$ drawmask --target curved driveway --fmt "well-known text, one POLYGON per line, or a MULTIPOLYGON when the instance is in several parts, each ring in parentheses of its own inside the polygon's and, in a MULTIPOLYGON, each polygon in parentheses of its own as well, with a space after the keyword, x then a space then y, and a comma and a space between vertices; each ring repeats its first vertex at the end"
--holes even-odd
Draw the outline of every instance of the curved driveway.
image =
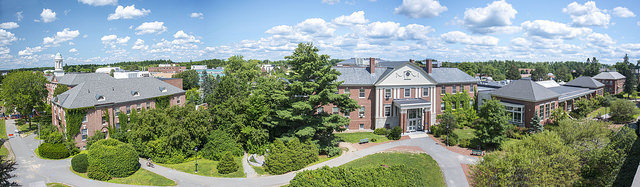
MULTIPOLYGON (((70 159, 58 160, 44 160, 39 158, 34 155, 34 151, 39 143, 31 136, 24 138, 14 137, 9 140, 14 152, 18 164, 18 168, 14 173, 17 177, 13 179, 23 185, 27 186, 31 184, 41 183, 60 182, 76 186, 129 186, 125 185, 109 183, 87 179, 76 175, 70 171, 70 159)), ((399 146, 415 146, 419 147, 433 158, 438 164, 443 172, 447 186, 469 186, 461 166, 461 164, 472 164, 478 159, 473 157, 465 156, 452 152, 439 145, 431 138, 419 138, 397 141, 374 146, 354 152, 347 152, 339 157, 322 163, 307 167, 302 170, 315 169, 325 166, 335 167, 365 156, 399 146)), ((255 177, 249 178, 220 178, 200 176, 177 171, 157 165, 153 168, 149 168, 142 164, 143 168, 176 181, 179 186, 278 186, 286 184, 294 177, 297 172, 291 172, 283 175, 255 177)), ((16 128, 13 120, 7 120, 6 123, 7 132, 12 132, 16 128)))

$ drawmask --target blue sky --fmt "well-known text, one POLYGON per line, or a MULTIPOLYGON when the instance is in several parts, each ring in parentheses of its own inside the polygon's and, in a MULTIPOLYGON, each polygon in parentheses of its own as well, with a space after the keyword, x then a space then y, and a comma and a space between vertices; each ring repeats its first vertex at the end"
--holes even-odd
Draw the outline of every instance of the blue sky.
POLYGON ((157 59, 170 59, 176 61, 198 60, 242 55, 246 58, 278 60, 290 54, 298 42, 312 42, 321 49, 320 53, 329 54, 332 58, 377 57, 392 60, 435 58, 441 61, 474 61, 493 60, 554 61, 576 60, 581 61, 593 56, 608 64, 620 61, 627 52, 634 62, 640 57, 640 2, 631 0, 609 1, 522 1, 446 0, 352 0, 212 1, 114 0, 1 0, 0 5, 0 69, 47 66, 53 66, 53 55, 60 51, 67 64, 108 63, 157 59))

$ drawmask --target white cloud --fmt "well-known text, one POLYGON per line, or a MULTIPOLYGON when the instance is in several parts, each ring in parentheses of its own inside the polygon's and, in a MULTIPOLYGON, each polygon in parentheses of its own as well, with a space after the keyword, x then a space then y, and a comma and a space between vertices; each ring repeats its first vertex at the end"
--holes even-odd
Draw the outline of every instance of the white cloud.
POLYGON ((441 12, 447 11, 447 7, 442 5, 436 0, 403 0, 402 5, 396 8, 395 9, 395 13, 404 15, 413 18, 426 18, 438 16, 441 12))
POLYGON ((532 22, 530 21, 526 21, 521 24, 522 29, 530 36, 540 36, 546 38, 574 38, 581 35, 587 34, 592 32, 592 30, 588 28, 575 28, 562 23, 545 20, 536 20, 532 22))
POLYGON ((203 19, 203 13, 199 13, 193 12, 195 13, 191 13, 190 16, 192 18, 196 18, 203 19))
POLYGON ((296 28, 303 32, 308 34, 312 34, 318 36, 332 36, 336 29, 332 28, 329 23, 324 20, 320 18, 310 18, 296 25, 296 28))
POLYGON ((45 37, 43 40, 43 44, 45 44, 45 46, 56 46, 60 44, 61 43, 72 40, 77 37, 79 36, 80 32, 77 30, 71 30, 68 28, 66 28, 62 30, 64 31, 57 32, 54 36, 50 37, 45 37))
POLYGON ((399 28, 400 28, 400 24, 395 22, 389 22, 374 22, 369 24, 367 29, 366 32, 367 36, 371 37, 372 38, 388 38, 392 37, 396 35, 399 28))
POLYGON ((165 23, 163 22, 153 21, 155 22, 145 22, 143 23, 134 30, 137 30, 136 35, 150 34, 155 33, 159 34, 166 31, 167 29, 168 28, 163 25, 165 23))
POLYGON ((620 17, 625 18, 635 17, 636 15, 631 11, 625 7, 615 7, 613 10, 613 15, 620 17))
POLYGON ((338 25, 347 26, 353 25, 364 24, 368 22, 370 20, 365 19, 364 12, 365 11, 356 11, 358 12, 353 12, 351 15, 347 16, 343 15, 334 19, 333 18, 333 23, 338 25))
POLYGON ((457 43, 473 45, 477 45, 494 46, 498 44, 499 40, 498 38, 491 36, 480 36, 468 35, 462 32, 458 31, 453 31, 442 34, 441 37, 445 42, 450 43, 457 43))
POLYGON ((464 25, 469 29, 474 32, 479 33, 485 33, 496 32, 504 28, 501 28, 512 24, 512 19, 514 19, 517 12, 511 5, 503 0, 501 1, 495 1, 485 7, 477 8, 467 9, 464 14, 464 25))
POLYGON ((148 49, 148 45, 144 45, 144 40, 140 39, 137 39, 132 48, 132 49, 141 50, 146 50, 148 49))
POLYGON ((54 12, 50 9, 43 9, 42 13, 40 14, 41 18, 42 19, 37 21, 41 21, 45 23, 52 22, 56 20, 56 13, 54 12))
POLYGON ((112 5, 116 5, 118 4, 118 0, 78 0, 78 2, 79 2, 93 6, 97 6, 112 5))
POLYGON ((174 41, 173 39, 172 44, 177 44, 179 45, 189 43, 200 43, 200 40, 196 39, 196 37, 192 35, 187 34, 182 30, 178 31, 173 35, 174 37, 174 41))
POLYGON ((17 39, 14 34, 10 32, 3 29, 0 29, 0 46, 5 46, 11 44, 11 42, 16 41, 17 39))
POLYGON ((70 53, 74 53, 78 51, 76 48, 73 48, 69 50, 70 53))
POLYGON ((20 12, 16 12, 16 17, 18 21, 21 21, 23 18, 23 14, 22 16, 23 11, 18 11, 20 12))
POLYGON ((106 46, 108 46, 112 48, 116 48, 117 46, 117 44, 124 45, 130 40, 130 38, 129 36, 123 37, 119 37, 116 35, 106 35, 101 38, 102 43, 106 46))
POLYGON ((615 43, 611 37, 607 34, 595 33, 595 32, 590 34, 584 39, 594 45, 602 47, 608 47, 615 44, 615 43))
POLYGON ((46 48, 40 47, 42 46, 38 46, 33 48, 27 47, 23 50, 19 51, 18 54, 19 56, 34 55, 32 54, 37 53, 42 51, 46 48))
POLYGON ((264 32, 268 34, 279 35, 284 35, 289 34, 293 32, 293 27, 286 25, 280 25, 273 27, 266 31, 264 32))
POLYGON ((608 26, 611 16, 603 11, 596 7, 596 3, 592 1, 589 1, 584 4, 580 4, 576 2, 571 3, 565 8, 563 8, 563 12, 569 14, 573 21, 573 25, 580 26, 608 26))
POLYGON ((340 2, 340 0, 322 0, 322 4, 323 3, 331 5, 335 4, 340 2))
POLYGON ((9 48, 5 47, 0 47, 0 55, 4 55, 10 53, 11 50, 9 48))
POLYGON ((400 27, 398 30, 398 37, 399 39, 418 40, 427 40, 429 37, 427 35, 436 30, 429 26, 425 26, 416 24, 411 24, 404 27, 400 27))
POLYGON ((107 19, 109 20, 126 19, 133 19, 137 17, 140 17, 148 15, 151 11, 146 9, 136 9, 134 5, 124 7, 119 5, 116 9, 114 13, 109 15, 107 19))
POLYGON ((0 29, 14 29, 19 27, 19 25, 17 23, 13 22, 7 22, 0 24, 0 29))

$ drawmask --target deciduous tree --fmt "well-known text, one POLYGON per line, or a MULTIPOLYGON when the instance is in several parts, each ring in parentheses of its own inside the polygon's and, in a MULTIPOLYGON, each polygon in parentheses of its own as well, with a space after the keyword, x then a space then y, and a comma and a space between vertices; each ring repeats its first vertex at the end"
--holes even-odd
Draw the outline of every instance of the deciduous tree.
POLYGON ((504 107, 498 100, 493 99, 488 101, 480 107, 479 114, 479 118, 477 128, 478 128, 475 132, 477 141, 481 143, 484 147, 496 147, 500 145, 506 138, 506 132, 509 128, 510 125, 508 120, 509 120, 507 113, 504 107))
POLYGON ((5 101, 5 106, 10 112, 13 108, 29 120, 29 124, 31 125, 32 114, 36 111, 41 111, 45 105, 44 104, 44 100, 47 94, 47 91, 45 85, 47 81, 45 77, 39 72, 21 71, 11 73, 4 79, 1 87, 0 96, 5 101))

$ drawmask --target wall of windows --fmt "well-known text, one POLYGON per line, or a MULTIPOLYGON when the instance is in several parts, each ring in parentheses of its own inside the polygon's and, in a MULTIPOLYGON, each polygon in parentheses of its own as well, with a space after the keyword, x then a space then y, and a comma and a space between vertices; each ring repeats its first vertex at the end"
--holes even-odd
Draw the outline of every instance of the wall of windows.
POLYGON ((508 105, 504 105, 507 107, 505 107, 507 112, 510 117, 510 122, 517 124, 522 124, 523 122, 523 110, 524 106, 508 105))

